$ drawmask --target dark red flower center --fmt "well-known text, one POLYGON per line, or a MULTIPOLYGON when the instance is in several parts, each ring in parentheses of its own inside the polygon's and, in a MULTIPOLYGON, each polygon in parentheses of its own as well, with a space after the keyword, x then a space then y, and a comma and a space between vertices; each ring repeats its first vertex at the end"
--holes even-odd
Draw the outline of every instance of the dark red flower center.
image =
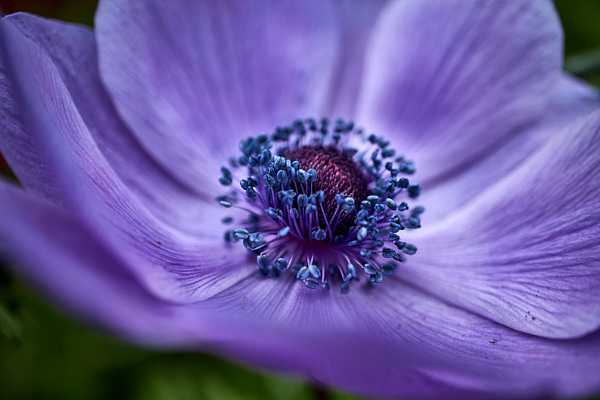
MULTIPOLYGON (((319 179, 311 185, 313 193, 322 190, 325 194, 326 200, 323 204, 325 213, 330 219, 339 207, 335 200, 335 195, 342 192, 345 197, 353 197, 358 204, 369 196, 368 187, 369 181, 360 165, 346 152, 335 146, 327 146, 317 145, 315 146, 304 146, 289 151, 285 154, 286 158, 295 161, 299 161, 305 170, 311 168, 316 169, 319 179)), ((354 215, 342 213, 339 218, 335 234, 345 234, 354 222, 354 215)), ((324 226, 323 215, 319 213, 319 221, 324 226)))

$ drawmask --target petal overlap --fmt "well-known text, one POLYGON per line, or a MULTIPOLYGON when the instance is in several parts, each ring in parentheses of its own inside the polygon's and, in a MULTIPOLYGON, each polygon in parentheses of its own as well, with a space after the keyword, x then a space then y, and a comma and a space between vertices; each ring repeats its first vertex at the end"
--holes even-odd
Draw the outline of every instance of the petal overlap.
MULTIPOLYGON (((99 149, 99 144, 91 133, 87 123, 98 122, 84 117, 86 108, 95 103, 75 102, 82 93, 71 94, 58 69, 48 55, 30 39, 23 35, 19 24, 12 24, 10 18, 1 22, 4 50, 11 54, 10 63, 6 68, 14 86, 26 130, 23 142, 39 151, 39 158, 35 163, 45 167, 44 172, 54 178, 62 196, 61 201, 106 243, 145 284, 162 297, 190 301, 190 297, 209 297, 250 272, 234 268, 235 264, 222 255, 209 251, 220 238, 205 229, 220 220, 221 210, 216 206, 208 207, 203 197, 192 197, 170 193, 172 203, 171 223, 167 224, 150 210, 157 205, 149 199, 136 198, 127 185, 133 183, 121 180, 110 161, 99 149), (194 215, 198 227, 191 233, 172 225, 176 220, 175 210, 179 207, 179 212, 189 210, 188 220, 194 215), (218 263, 223 263, 223 268, 213 268, 218 263), (82 113, 78 108, 78 104, 84 108, 82 113)), ((235 258, 236 251, 231 251, 228 256, 235 258)), ((135 169, 130 169, 129 174, 135 174, 135 169)), ((183 220, 187 217, 180 214, 179 218, 183 220)), ((117 130, 113 135, 120 136, 117 130)), ((172 182, 170 188, 177 186, 172 182)))
POLYGON ((422 236, 422 255, 418 263, 407 264, 404 277, 426 288, 430 292, 518 330, 537 335, 554 338, 579 337, 597 330, 600 323, 600 294, 596 289, 600 284, 600 251, 598 225, 600 210, 597 200, 600 188, 595 177, 600 172, 597 158, 600 142, 600 117, 594 113, 556 135, 530 159, 503 178, 469 205, 433 228, 433 232, 422 236))
POLYGON ((337 31, 330 22, 333 10, 328 1, 281 2, 271 1, 240 1, 230 0, 211 3, 188 0, 149 3, 144 1, 121 2, 109 0, 101 3, 96 19, 100 69, 102 77, 121 115, 137 138, 151 155, 189 187, 199 189, 202 181, 214 176, 220 166, 237 147, 240 139, 294 120, 323 113, 329 81, 337 51, 337 31))
POLYGON ((423 2, 409 0, 391 3, 382 14, 367 55, 366 79, 359 106, 359 121, 380 134, 399 135, 404 153, 418 160, 421 184, 448 178, 464 169, 507 139, 535 121, 549 101, 552 90, 560 74, 562 51, 562 36, 559 21, 549 1, 488 1, 481 3, 443 0, 423 2))

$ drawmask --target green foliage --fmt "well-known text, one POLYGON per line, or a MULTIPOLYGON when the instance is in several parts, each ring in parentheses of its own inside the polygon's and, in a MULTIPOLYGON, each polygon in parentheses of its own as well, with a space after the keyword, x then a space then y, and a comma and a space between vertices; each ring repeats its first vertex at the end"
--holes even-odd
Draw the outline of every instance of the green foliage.
POLYGON ((565 69, 569 72, 580 77, 597 86, 600 86, 600 23, 598 23, 600 16, 600 1, 596 0, 555 0, 555 5, 560 15, 565 31, 565 69))

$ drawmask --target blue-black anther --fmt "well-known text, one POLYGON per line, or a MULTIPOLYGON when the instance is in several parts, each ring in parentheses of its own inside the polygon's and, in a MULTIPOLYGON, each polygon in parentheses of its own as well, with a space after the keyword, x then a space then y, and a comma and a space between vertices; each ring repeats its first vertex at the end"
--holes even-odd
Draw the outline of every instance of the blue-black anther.
POLYGON ((306 213, 309 214, 313 214, 317 212, 318 210, 316 205, 312 204, 308 204, 306 207, 306 213))
POLYGON ((245 229, 235 229, 234 232, 235 237, 239 239, 248 239, 249 237, 248 231, 245 229))
POLYGON ((377 271, 376 267, 369 263, 365 263, 363 267, 364 271, 368 274, 370 275, 374 275, 378 272, 377 271))
POLYGON ((309 271, 308 267, 304 266, 302 266, 298 271, 296 275, 296 278, 300 280, 303 280, 309 277, 309 271))
POLYGON ((281 183, 286 181, 287 179, 287 172, 284 170, 279 170, 277 173, 277 181, 281 183))
POLYGON ((407 223, 408 227, 413 229, 417 229, 421 227, 420 220, 419 218, 415 217, 409 217, 407 223))
POLYGON ((399 231, 399 230, 403 230, 406 228, 400 223, 391 222, 389 226, 389 228, 390 232, 395 233, 399 231))
POLYGON ((395 149, 386 149, 381 152, 382 159, 383 158, 393 157, 395 154, 395 149))
POLYGON ((310 275, 314 277, 315 278, 320 278, 321 276, 321 272, 320 268, 313 264, 311 264, 308 268, 310 275))
POLYGON ((305 170, 301 169, 298 169, 297 172, 297 177, 299 182, 302 183, 307 183, 309 178, 308 174, 305 170))
POLYGON ((281 209, 278 209, 271 207, 265 210, 265 211, 271 218, 276 220, 278 218, 283 216, 283 213, 281 209))
POLYGON ((385 264, 381 264, 380 269, 381 267, 381 272, 385 275, 391 275, 395 272, 396 268, 395 264, 391 263, 383 263, 385 264))
POLYGON ((257 263, 259 268, 264 270, 268 269, 269 263, 268 255, 264 254, 261 254, 257 256, 257 263))
MULTIPOLYGON (((327 235, 326 231, 322 229, 318 228, 316 229, 314 229, 312 233, 312 238, 318 241, 321 241, 326 239, 327 235)), ((308 211, 308 206, 307 209, 308 211)))
POLYGON ((282 272, 287 269, 288 265, 289 265, 288 261, 284 258, 278 258, 278 259, 274 264, 277 269, 282 272))
POLYGON ((383 212, 387 208, 381 203, 377 203, 379 204, 375 204, 374 209, 377 214, 379 214, 383 212))
POLYGON ((272 187, 276 184, 276 180, 273 176, 269 174, 265 174, 263 177, 264 182, 267 187, 272 187))
POLYGON ((253 233, 249 235, 249 239, 252 243, 257 244, 261 243, 263 241, 263 237, 261 234, 257 233, 253 233))
POLYGON ((417 252, 417 248, 415 245, 408 243, 404 246, 403 250, 405 254, 409 255, 413 255, 417 252))
POLYGON ((348 272, 351 276, 352 278, 356 279, 358 277, 356 267, 352 264, 348 264, 348 272))
POLYGON ((246 190, 246 196, 253 200, 256 199, 257 195, 255 190, 254 188, 249 186, 246 190))
POLYGON ((219 178, 219 183, 223 185, 223 186, 227 186, 231 185, 232 181, 232 180, 231 176, 226 176, 219 178))
POLYGON ((396 183, 396 187, 401 189, 408 188, 410 184, 408 179, 406 178, 400 178, 396 183))
POLYGON ((411 215, 417 216, 425 212, 425 207, 421 206, 416 206, 416 207, 412 209, 411 215))
POLYGON ((382 272, 378 271, 375 274, 370 276, 370 282, 373 283, 379 283, 381 282, 383 277, 382 272))
POLYGON ((366 238, 368 231, 366 227, 362 227, 358 230, 357 235, 357 240, 360 241, 364 240, 366 238))
POLYGON ((283 228, 277 233, 277 237, 281 237, 280 238, 284 237, 288 235, 290 231, 290 227, 288 226, 287 226, 283 228))
POLYGON ((410 184, 407 189, 410 198, 415 198, 419 196, 420 194, 420 186, 417 184, 410 184))
POLYGON ((346 294, 348 293, 350 289, 350 285, 349 282, 343 282, 340 286, 340 290, 342 294, 346 294))
POLYGON ((324 203, 326 198, 325 199, 325 194, 323 190, 319 190, 316 194, 316 196, 315 197, 318 203, 324 203))
POLYGON ((395 252, 394 250, 390 248, 384 247, 382 250, 382 256, 385 258, 393 258, 395 254, 395 252))
POLYGON ((396 210, 397 206, 394 200, 390 198, 387 198, 385 201, 385 202, 389 209, 394 210, 396 210))
POLYGON ((319 281, 313 278, 307 278, 305 281, 305 286, 311 289, 316 289, 318 286, 319 288, 319 281))
POLYGON ((409 209, 409 207, 407 203, 406 202, 402 202, 399 206, 398 204, 398 211, 405 211, 409 209))

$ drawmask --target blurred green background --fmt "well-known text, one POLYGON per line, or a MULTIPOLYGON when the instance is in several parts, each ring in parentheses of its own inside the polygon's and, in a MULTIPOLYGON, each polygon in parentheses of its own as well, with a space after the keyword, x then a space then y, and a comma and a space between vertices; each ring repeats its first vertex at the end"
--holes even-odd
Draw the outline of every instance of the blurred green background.
MULTIPOLYGON (((206 399, 210 400, 247 399, 326 399, 349 400, 357 398, 338 392, 315 388, 300 381, 242 367, 212 356, 189 353, 163 353, 144 350, 118 341, 80 325, 58 313, 38 298, 22 282, 0 267, 0 399, 7 400, 35 399, 62 400, 90 400, 127 399, 169 400, 206 399)), ((600 87, 600 0, 555 0, 566 32, 565 49, 567 70, 600 87)), ((96 0, 0 0, 0 6, 6 13, 24 11, 59 19, 92 25, 96 0)), ((0 171, 4 168, 0 157, 0 171)))

